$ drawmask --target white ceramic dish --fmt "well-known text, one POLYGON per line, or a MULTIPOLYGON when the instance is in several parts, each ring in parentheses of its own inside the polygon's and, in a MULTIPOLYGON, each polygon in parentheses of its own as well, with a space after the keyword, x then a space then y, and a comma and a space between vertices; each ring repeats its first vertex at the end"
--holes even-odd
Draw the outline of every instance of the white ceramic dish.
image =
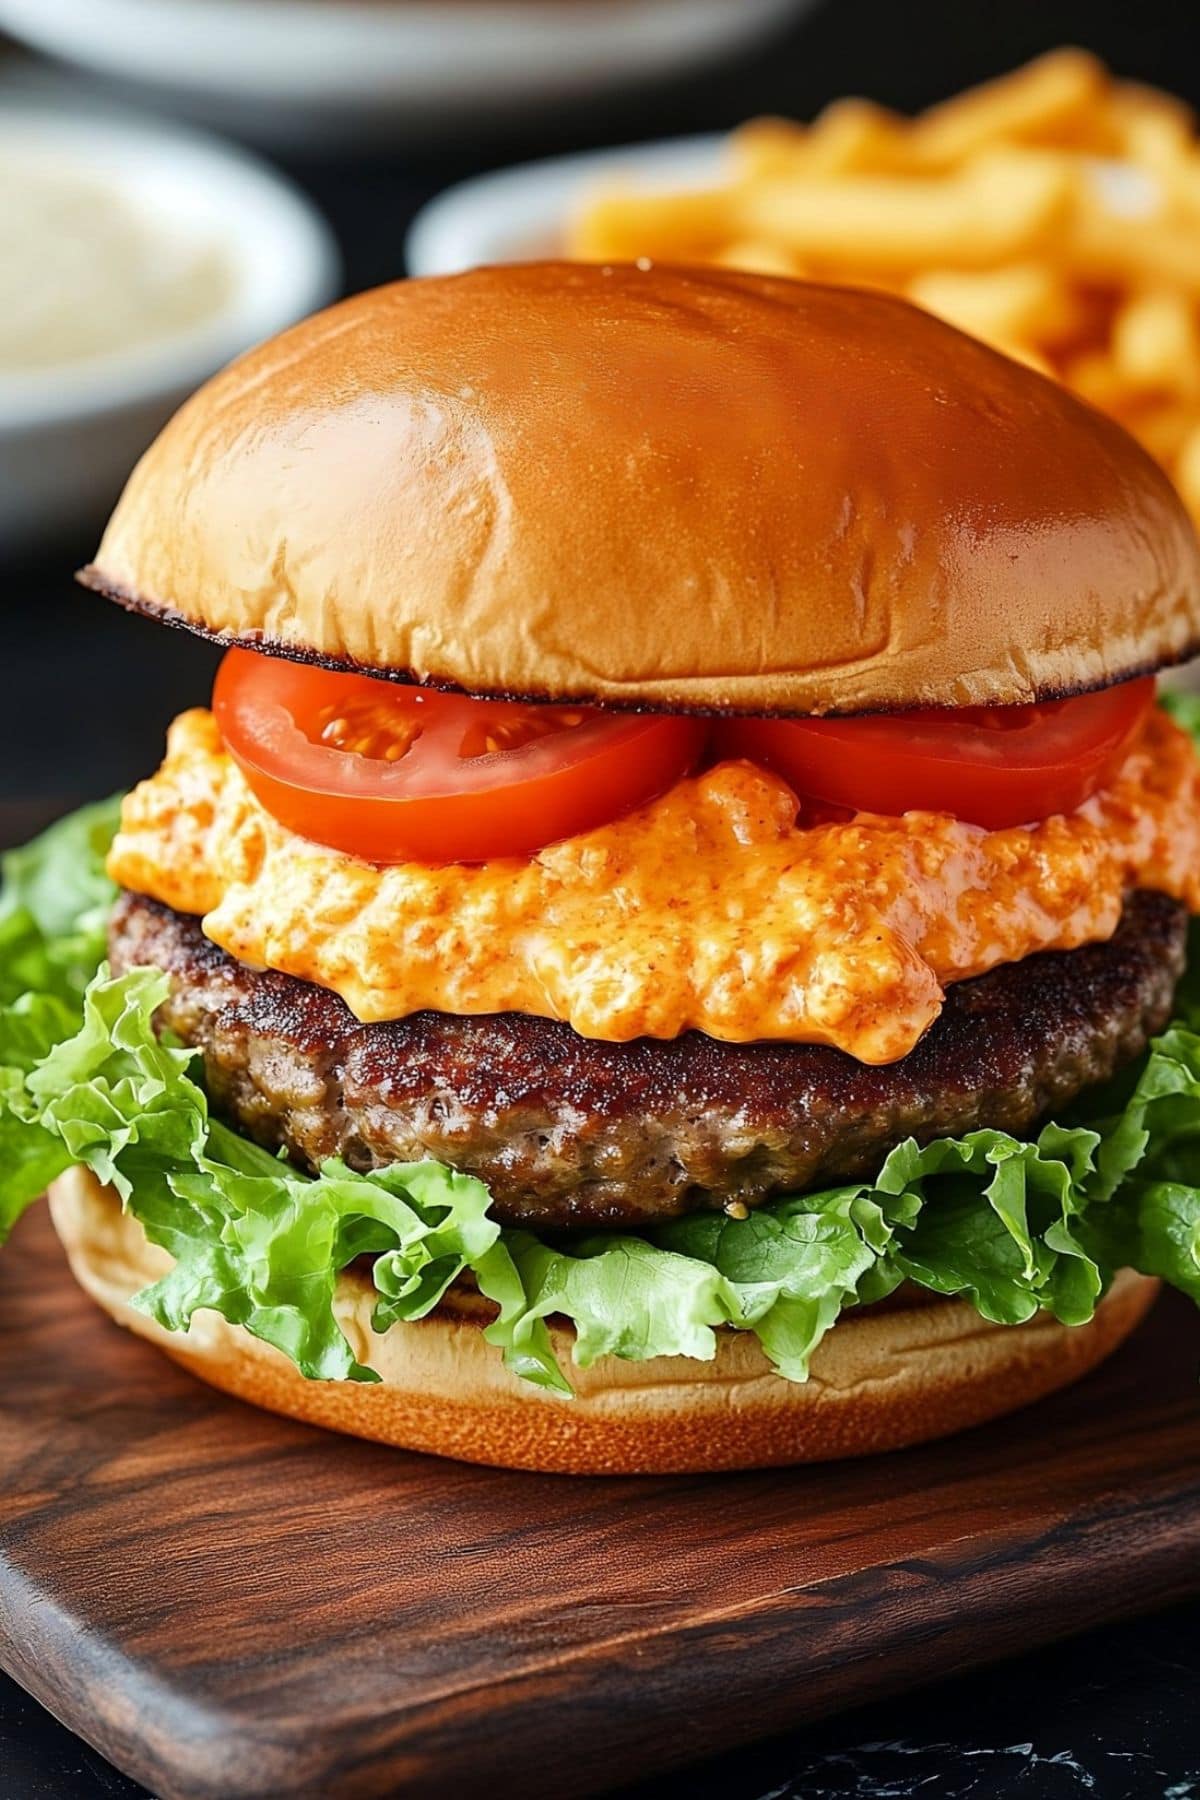
POLYGON ((401 0, 0 0, 0 26, 36 48, 97 72, 171 92, 206 115, 257 137, 357 136, 417 130, 445 133, 487 115, 518 114, 531 103, 551 102, 684 72, 749 44, 814 0, 401 0))
POLYGON ((112 186, 152 228, 219 245, 228 266, 226 291, 216 308, 199 321, 151 341, 43 368, 0 373, 0 544, 6 545, 107 507, 142 449, 186 394, 233 356, 327 301, 336 290, 339 263, 330 233, 316 212, 292 187, 253 158, 201 137, 156 125, 65 115, 60 111, 8 101, 0 115, 0 153, 78 163, 91 179, 112 186))
POLYGON ((618 180, 649 188, 700 186, 716 182, 721 176, 723 136, 715 134, 633 145, 541 160, 476 177, 452 187, 427 204, 412 223, 404 247, 409 274, 422 275, 457 272, 480 264, 534 259, 563 253, 563 226, 572 209, 593 186, 618 180))

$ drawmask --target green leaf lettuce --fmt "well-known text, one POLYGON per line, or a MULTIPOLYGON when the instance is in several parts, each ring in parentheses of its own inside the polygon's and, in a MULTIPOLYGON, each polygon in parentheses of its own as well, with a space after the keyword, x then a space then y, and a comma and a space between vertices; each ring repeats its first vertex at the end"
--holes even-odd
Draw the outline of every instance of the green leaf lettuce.
POLYGON ((194 1054, 155 1034, 152 1017, 168 988, 165 974, 141 968, 114 978, 103 964, 105 918, 114 893, 102 865, 117 817, 111 801, 74 815, 5 860, 0 917, 0 1239, 55 1175, 80 1162, 111 1187, 175 1266, 133 1302, 167 1329, 186 1331, 198 1309, 212 1309, 284 1352, 308 1378, 369 1380, 333 1315, 338 1274, 360 1258, 373 1274, 376 1329, 425 1316, 455 1280, 471 1278, 498 1309, 487 1335, 519 1376, 566 1394, 571 1387, 552 1346, 548 1320, 569 1319, 580 1367, 608 1354, 635 1360, 667 1355, 711 1359, 722 1326, 752 1332, 781 1376, 803 1381, 814 1350, 844 1308, 881 1298, 904 1280, 968 1300, 987 1320, 1016 1324, 1042 1310, 1071 1325, 1086 1321, 1121 1266, 1156 1274, 1200 1301, 1200 1060, 1200 990, 1185 982, 1178 1020, 1132 1071, 1092 1098, 1085 1115, 1045 1127, 1034 1142, 987 1130, 893 1150, 874 1180, 778 1200, 740 1220, 718 1213, 682 1217, 640 1234, 599 1233, 567 1242, 498 1227, 482 1183, 429 1161, 360 1175, 334 1160, 310 1177, 210 1117, 194 1054))

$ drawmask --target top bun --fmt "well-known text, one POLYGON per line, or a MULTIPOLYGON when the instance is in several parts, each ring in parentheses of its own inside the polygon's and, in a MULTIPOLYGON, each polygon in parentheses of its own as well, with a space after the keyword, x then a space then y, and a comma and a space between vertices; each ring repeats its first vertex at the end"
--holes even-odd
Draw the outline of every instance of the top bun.
POLYGON ((1200 570, 1190 522, 1162 471, 1122 430, 1050 382, 896 298, 748 275, 657 267, 526 264, 390 285, 334 306, 247 355, 202 388, 172 420, 135 470, 84 581, 128 605, 228 642, 483 694, 751 712, 814 712, 1027 702, 1100 686, 1178 660, 1200 648, 1200 570))

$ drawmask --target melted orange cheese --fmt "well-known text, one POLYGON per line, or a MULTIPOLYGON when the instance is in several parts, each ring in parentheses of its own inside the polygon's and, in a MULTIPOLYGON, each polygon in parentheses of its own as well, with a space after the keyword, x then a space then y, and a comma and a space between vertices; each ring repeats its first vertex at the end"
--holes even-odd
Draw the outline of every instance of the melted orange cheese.
POLYGON ((780 1039, 837 1045, 864 1062, 885 1063, 906 1054, 937 1015, 946 985, 1040 950, 1069 948, 1113 934, 1126 891, 1138 885, 1167 891, 1200 911, 1200 768, 1186 735, 1156 711, 1111 784, 1076 813, 993 833, 940 814, 859 815, 850 822, 798 828, 794 796, 779 778, 743 762, 721 763, 625 818, 522 859, 495 860, 478 866, 371 865, 300 838, 276 822, 256 800, 221 743, 211 714, 192 710, 174 722, 161 771, 128 796, 108 869, 118 883, 202 918, 207 937, 244 963, 289 973, 340 993, 361 1021, 394 1019, 425 1007, 464 1015, 516 1011, 565 1020, 584 1036, 613 1040, 674 1036, 693 1027, 722 1040, 780 1039))

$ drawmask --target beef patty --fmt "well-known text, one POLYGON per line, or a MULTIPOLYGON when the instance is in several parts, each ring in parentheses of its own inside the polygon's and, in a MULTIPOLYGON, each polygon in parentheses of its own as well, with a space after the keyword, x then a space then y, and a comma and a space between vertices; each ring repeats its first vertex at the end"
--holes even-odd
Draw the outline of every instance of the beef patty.
POLYGON ((920 1140, 986 1125, 1020 1133, 1134 1056, 1167 1019, 1184 957, 1186 911, 1161 893, 1132 894, 1113 940, 1068 952, 1039 954, 950 988, 942 1013, 908 1057, 886 1067, 869 1067, 830 1047, 772 1043, 729 1045, 700 1035, 616 1044, 584 1039, 565 1024, 517 1014, 468 1018, 423 1011, 400 1021, 362 1025, 338 996, 294 977, 247 969, 205 940, 197 920, 132 893, 120 897, 110 927, 110 955, 115 969, 153 963, 173 978, 159 1021, 201 1052, 214 1106, 260 1143, 285 1148, 306 1167, 336 1155, 358 1170, 430 1156, 487 1182, 501 1221, 544 1228, 631 1225, 736 1201, 752 1206, 774 1194, 871 1174, 891 1146, 911 1134, 920 1140))

